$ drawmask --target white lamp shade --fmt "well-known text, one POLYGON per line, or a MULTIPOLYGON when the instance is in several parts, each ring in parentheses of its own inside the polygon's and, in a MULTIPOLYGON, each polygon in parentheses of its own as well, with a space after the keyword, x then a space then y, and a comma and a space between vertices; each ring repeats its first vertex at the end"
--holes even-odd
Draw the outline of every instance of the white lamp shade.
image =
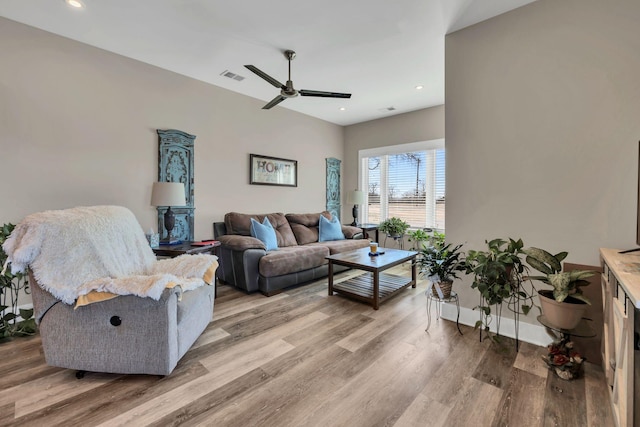
POLYGON ((169 182, 155 182, 152 189, 151 204, 153 206, 185 206, 186 204, 185 187, 183 183, 169 182))
POLYGON ((347 203, 349 204, 360 205, 365 203, 366 201, 366 195, 364 191, 354 190, 350 191, 347 195, 347 203))

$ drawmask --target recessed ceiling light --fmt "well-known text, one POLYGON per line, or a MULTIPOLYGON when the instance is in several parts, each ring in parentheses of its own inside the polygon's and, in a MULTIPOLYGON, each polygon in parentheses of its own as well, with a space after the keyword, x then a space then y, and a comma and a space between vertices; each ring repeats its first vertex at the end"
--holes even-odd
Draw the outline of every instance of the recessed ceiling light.
POLYGON ((347 109, 344 107, 340 107, 339 109, 340 111, 344 111, 347 109))
POLYGON ((422 85, 419 85, 415 86, 416 91, 417 90, 419 90, 423 89, 424 86, 422 85))
POLYGON ((84 5, 82 1, 78 0, 65 0, 65 3, 72 7, 77 8, 84 8, 84 5))

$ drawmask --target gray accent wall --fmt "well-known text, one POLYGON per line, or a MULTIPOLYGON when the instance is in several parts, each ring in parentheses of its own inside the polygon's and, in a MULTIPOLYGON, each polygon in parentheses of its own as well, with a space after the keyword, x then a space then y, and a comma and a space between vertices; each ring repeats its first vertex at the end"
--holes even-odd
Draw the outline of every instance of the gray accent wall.
MULTIPOLYGON (((481 248, 485 240, 497 237, 523 237, 525 245, 543 247, 554 253, 561 250, 569 251, 568 262, 599 266, 599 247, 635 248, 638 174, 638 144, 640 132, 640 4, 637 0, 541 0, 446 36, 446 62, 447 238, 464 243, 466 248, 481 248)), ((461 305, 471 308, 478 304, 477 293, 461 285, 461 305)), ((535 316, 530 316, 526 321, 535 323, 535 316)))

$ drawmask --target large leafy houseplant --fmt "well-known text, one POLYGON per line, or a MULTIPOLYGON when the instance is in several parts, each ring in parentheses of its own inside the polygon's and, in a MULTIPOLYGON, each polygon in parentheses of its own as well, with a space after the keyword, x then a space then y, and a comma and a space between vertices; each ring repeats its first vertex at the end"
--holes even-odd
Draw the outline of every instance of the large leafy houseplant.
POLYGON ((507 303, 507 307, 515 314, 516 330, 516 346, 518 333, 519 314, 528 314, 534 304, 532 292, 522 286, 525 279, 526 266, 520 257, 523 246, 522 239, 516 240, 509 238, 509 240, 495 239, 486 242, 487 250, 468 250, 465 265, 465 272, 473 276, 472 288, 477 289, 480 294, 480 303, 477 307, 480 311, 480 319, 476 323, 475 327, 485 331, 490 338, 495 339, 499 336, 499 322, 496 328, 496 337, 489 332, 492 319, 492 306, 496 307, 500 315, 503 301, 507 303))
POLYGON ((527 255, 525 261, 533 268, 541 272, 544 276, 531 276, 527 279, 540 281, 548 285, 552 286, 553 290, 542 290, 538 291, 543 314, 548 323, 558 328, 570 330, 578 326, 590 302, 588 298, 583 294, 582 287, 591 284, 587 279, 593 275, 593 271, 583 270, 562 271, 561 261, 567 257, 567 252, 563 252, 553 255, 545 250, 533 247, 522 251, 527 255))
MULTIPOLYGON (((553 290, 539 290, 540 301, 543 313, 546 318, 546 322, 562 329, 571 329, 579 323, 586 308, 586 304, 591 304, 589 300, 583 293, 581 288, 591 283, 586 279, 594 275, 594 271, 580 270, 562 271, 562 262, 567 256, 568 252, 560 252, 554 255, 543 249, 532 247, 522 251, 526 256, 525 260, 528 265, 544 275, 541 276, 528 276, 529 280, 536 280, 551 286, 553 290)), ((568 334, 563 334, 548 347, 548 354, 543 359, 549 368, 559 377, 566 380, 577 378, 583 375, 585 358, 575 350, 568 334)))
POLYGON ((534 247, 523 250, 526 255, 525 261, 533 268, 543 274, 543 276, 529 276, 528 279, 533 280, 537 280, 553 287, 553 297, 558 302, 563 302, 569 297, 591 304, 588 298, 583 294, 582 287, 591 284, 587 279, 595 274, 591 271, 585 270, 562 271, 561 263, 569 253, 563 252, 553 255, 547 251, 534 247))
MULTIPOLYGON (((21 292, 28 293, 29 289, 27 275, 22 273, 13 274, 7 269, 0 277, 0 339, 5 339, 14 336, 26 336, 35 334, 36 330, 36 326, 32 309, 18 309, 18 297, 21 292)), ((7 255, 2 248, 2 245, 11 233, 15 226, 12 224, 4 224, 0 230, 0 269, 6 263, 7 255)))

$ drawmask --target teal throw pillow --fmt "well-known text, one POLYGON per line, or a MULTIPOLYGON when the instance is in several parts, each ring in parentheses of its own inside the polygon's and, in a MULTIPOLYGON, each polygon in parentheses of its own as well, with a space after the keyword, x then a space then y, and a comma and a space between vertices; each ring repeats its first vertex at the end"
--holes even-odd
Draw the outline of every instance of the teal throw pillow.
POLYGON ((267 251, 272 250, 278 250, 277 242, 277 238, 273 227, 267 217, 265 217, 262 224, 251 217, 251 235, 264 243, 267 251))
POLYGON ((329 221, 324 215, 320 215, 319 228, 319 242, 328 241, 340 240, 344 240, 345 237, 341 229, 341 224, 335 216, 329 221))

